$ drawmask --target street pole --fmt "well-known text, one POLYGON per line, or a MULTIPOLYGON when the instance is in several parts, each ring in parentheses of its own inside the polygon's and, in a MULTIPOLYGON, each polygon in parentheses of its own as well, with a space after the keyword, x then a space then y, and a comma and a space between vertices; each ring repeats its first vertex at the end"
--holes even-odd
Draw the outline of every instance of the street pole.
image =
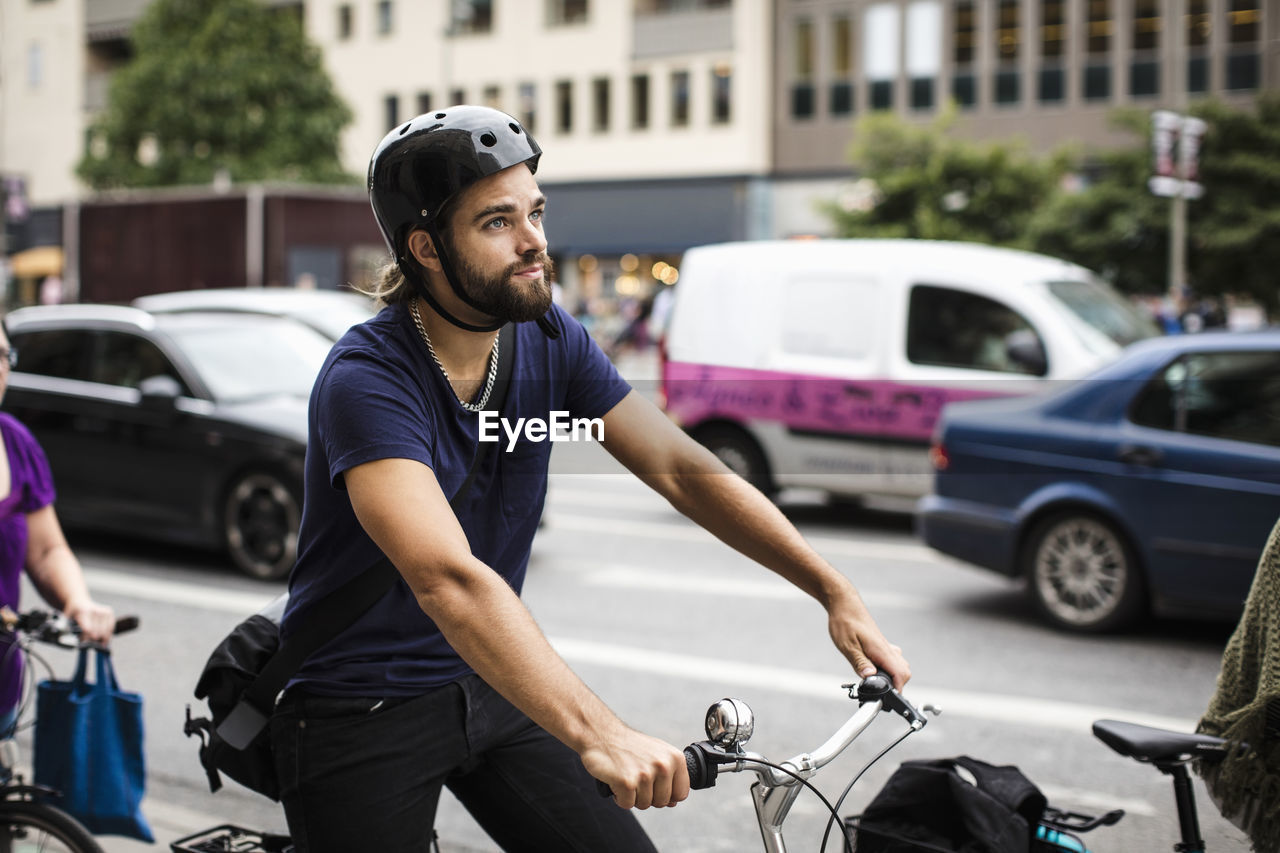
MULTIPOLYGON (((1175 175, 1179 182, 1177 192, 1172 196, 1170 234, 1168 284, 1170 298, 1176 306, 1186 286, 1185 266, 1187 201, 1183 182, 1189 177, 1182 172, 1181 158, 1175 156, 1175 175)), ((1172 107, 1180 116, 1184 116, 1187 101, 1185 48, 1186 40, 1186 0, 1172 0, 1172 23, 1169 29, 1169 36, 1172 40, 1171 60, 1173 64, 1173 71, 1170 76, 1172 89, 1172 107)), ((1179 143, 1186 129, 1179 133, 1179 143)))

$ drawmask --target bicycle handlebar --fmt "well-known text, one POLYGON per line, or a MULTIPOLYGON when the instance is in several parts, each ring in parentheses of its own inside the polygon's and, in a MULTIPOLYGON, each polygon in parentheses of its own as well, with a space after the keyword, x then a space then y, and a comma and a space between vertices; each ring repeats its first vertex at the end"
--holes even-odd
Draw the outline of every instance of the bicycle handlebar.
MULTIPOLYGON (((728 766, 729 773, 751 768, 772 786, 795 785, 802 778, 810 776, 844 751, 874 720, 881 711, 896 713, 907 721, 913 732, 927 724, 927 716, 894 688, 891 677, 881 671, 855 684, 842 684, 859 706, 846 722, 823 744, 811 752, 803 753, 777 765, 759 755, 741 750, 749 738, 754 725, 751 719, 739 721, 727 731, 711 732, 712 720, 719 705, 708 712, 708 740, 692 743, 683 750, 692 790, 714 787, 720 766, 728 766)), ((722 700, 732 704, 725 706, 728 713, 744 713, 750 718, 750 709, 738 700, 722 700)), ((597 781, 597 788, 602 796, 611 796, 612 792, 607 784, 597 781)), ((939 713, 936 708, 925 706, 924 710, 939 713)))
MULTIPOLYGON (((18 613, 5 606, 0 608, 0 625, 7 631, 24 634, 37 641, 61 647, 74 649, 83 647, 104 648, 101 644, 81 639, 80 626, 62 614, 43 610, 34 610, 18 613)), ((113 632, 118 635, 137 629, 141 623, 138 617, 130 615, 117 618, 113 632)))

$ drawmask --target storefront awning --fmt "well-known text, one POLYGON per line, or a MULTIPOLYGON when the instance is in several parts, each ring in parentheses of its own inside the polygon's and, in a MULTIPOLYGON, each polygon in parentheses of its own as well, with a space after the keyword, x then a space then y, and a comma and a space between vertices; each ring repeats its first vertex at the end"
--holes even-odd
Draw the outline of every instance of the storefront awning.
POLYGON ((56 246, 39 246, 19 252, 10 258, 12 275, 16 278, 28 278, 37 279, 52 275, 60 275, 63 270, 63 250, 56 246))

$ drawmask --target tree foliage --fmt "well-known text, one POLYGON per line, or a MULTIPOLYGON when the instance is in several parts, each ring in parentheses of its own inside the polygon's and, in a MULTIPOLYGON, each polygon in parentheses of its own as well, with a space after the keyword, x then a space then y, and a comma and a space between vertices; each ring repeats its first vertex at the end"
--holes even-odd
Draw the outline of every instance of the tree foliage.
POLYGON ((1083 188, 1078 190, 1066 189, 1049 198, 1028 223, 1027 244, 1032 250, 1072 261, 1096 272, 1126 293, 1158 293, 1165 287, 1168 266, 1169 236, 1169 200, 1152 195, 1146 186, 1151 173, 1151 161, 1145 141, 1149 119, 1144 111, 1119 111, 1113 117, 1113 123, 1134 133, 1138 141, 1134 147, 1093 152, 1082 156, 1071 166, 1083 188))
POLYGON ((874 113, 857 121, 850 157, 856 172, 874 188, 870 198, 827 207, 840 236, 910 238, 971 241, 1008 246, 1024 246, 1030 217, 1053 193, 1065 165, 1064 157, 1036 158, 1021 143, 973 143, 947 135, 953 115, 950 110, 929 126, 912 125, 888 113, 874 113))
POLYGON ((256 0, 155 0, 137 22, 131 39, 135 57, 113 76, 106 110, 89 130, 85 154, 76 171, 95 189, 208 183, 222 171, 233 181, 281 180, 322 183, 353 180, 341 170, 338 149, 339 131, 352 120, 350 109, 338 98, 322 65, 319 51, 306 40, 297 13, 270 8, 256 0))

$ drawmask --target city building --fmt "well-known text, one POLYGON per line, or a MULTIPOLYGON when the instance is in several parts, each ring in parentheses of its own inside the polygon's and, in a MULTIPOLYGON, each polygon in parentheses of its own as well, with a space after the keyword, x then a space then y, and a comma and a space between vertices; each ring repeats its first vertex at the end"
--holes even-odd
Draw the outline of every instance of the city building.
POLYGON ((780 0, 775 4, 773 201, 775 230, 782 236, 829 233, 830 224, 814 212, 817 202, 856 203, 847 159, 853 121, 871 111, 888 110, 911 121, 930 122, 952 102, 957 112, 953 133, 970 139, 990 140, 1020 137, 1039 152, 1068 141, 1088 146, 1133 145, 1133 138, 1108 126, 1108 115, 1115 107, 1170 108, 1207 95, 1247 108, 1261 88, 1280 88, 1280 0, 780 0))
MULTIPOLYGON (((819 209, 822 202, 849 203, 858 190, 847 157, 857 118, 883 109, 924 124, 955 103, 954 133, 973 139, 1023 138, 1041 152, 1067 140, 1089 145, 1132 144, 1108 126, 1108 113, 1117 106, 1172 107, 1208 95, 1246 106, 1260 89, 1280 87, 1280 0, 262 0, 300 15, 354 121, 341 137, 344 167, 360 175, 382 135, 415 115, 462 102, 491 104, 522 119, 546 150, 538 173, 550 197, 547 226, 564 291, 574 306, 598 301, 608 313, 617 303, 643 300, 677 279, 681 254, 692 245, 728 240, 830 235, 832 226, 819 209)), ((74 175, 90 119, 105 106, 110 75, 130 58, 129 30, 151 0, 0 0, 0 171, 14 212, 24 213, 23 246, 61 245, 74 237, 73 208, 87 194, 74 175)))

